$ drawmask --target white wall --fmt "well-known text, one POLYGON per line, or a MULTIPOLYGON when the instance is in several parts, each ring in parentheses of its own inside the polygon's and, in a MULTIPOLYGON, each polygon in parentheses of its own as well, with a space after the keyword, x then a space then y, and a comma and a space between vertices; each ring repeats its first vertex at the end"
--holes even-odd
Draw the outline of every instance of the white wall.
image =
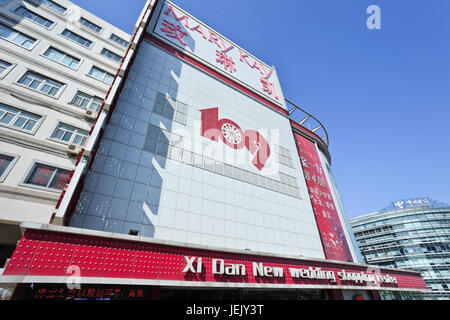
POLYGON ((46 190, 22 184, 33 163, 38 162, 69 170, 74 168, 76 157, 69 157, 66 150, 67 144, 50 140, 51 136, 59 122, 67 124, 82 130, 89 131, 92 125, 85 117, 85 110, 71 103, 78 90, 90 95, 104 98, 110 86, 87 75, 93 65, 115 75, 119 64, 99 54, 105 47, 123 57, 127 49, 108 39, 111 33, 129 41, 129 35, 80 8, 65 0, 54 1, 67 8, 66 14, 62 15, 42 5, 36 7, 28 1, 12 0, 0 9, 0 22, 38 40, 29 50, 0 37, 0 59, 14 64, 7 74, 0 78, 0 103, 42 116, 42 121, 35 132, 26 133, 0 125, 0 153, 17 156, 17 160, 4 180, 0 182, 0 223, 18 224, 22 221, 32 221, 48 223, 60 193, 58 190, 46 190), (17 83, 28 69, 65 84, 60 93, 55 97, 43 94, 22 86, 17 83), (75 70, 51 60, 43 55, 50 45, 81 60, 79 67, 75 70), (50 30, 13 12, 20 5, 54 22, 50 30), (88 49, 61 36, 62 31, 66 28, 92 41, 93 45, 88 49), (81 16, 102 27, 103 31, 99 34, 79 24, 78 20, 81 16))
POLYGON ((91 172, 87 177, 80 201, 71 222, 71 226, 126 233, 131 229, 139 230, 142 236, 235 249, 247 249, 259 251, 323 258, 323 252, 292 133, 289 120, 258 102, 148 43, 143 41, 109 125, 106 130, 91 172), (296 177, 300 198, 273 191, 147 152, 145 148, 149 124, 183 135, 191 142, 182 148, 205 155, 214 149, 218 160, 223 152, 234 157, 228 164, 258 175, 280 180, 279 172, 296 177), (293 161, 293 168, 280 165, 274 152, 261 172, 250 163, 249 153, 246 149, 236 150, 200 136, 200 109, 219 107, 219 119, 226 118, 233 120, 244 130, 253 129, 262 133, 269 142, 273 151, 276 143, 290 151, 293 161), (188 114, 186 126, 156 114, 154 108, 157 91, 167 94, 188 105, 188 114))

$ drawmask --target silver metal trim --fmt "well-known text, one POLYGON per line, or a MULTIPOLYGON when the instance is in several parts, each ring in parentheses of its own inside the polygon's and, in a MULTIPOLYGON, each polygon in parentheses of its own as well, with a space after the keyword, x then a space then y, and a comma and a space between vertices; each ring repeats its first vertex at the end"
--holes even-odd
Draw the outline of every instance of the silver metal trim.
POLYGON ((306 111, 289 100, 285 98, 285 100, 288 104, 292 106, 292 108, 288 110, 288 114, 290 118, 298 124, 306 129, 311 132, 316 133, 327 147, 329 146, 329 139, 328 134, 325 128, 321 122, 315 117, 306 111), (297 121, 292 118, 292 114, 298 109, 303 115, 307 115, 301 121, 297 121), (311 124, 314 129, 311 129, 310 123, 311 124), (320 131, 318 130, 323 129, 318 133, 315 131, 320 131))

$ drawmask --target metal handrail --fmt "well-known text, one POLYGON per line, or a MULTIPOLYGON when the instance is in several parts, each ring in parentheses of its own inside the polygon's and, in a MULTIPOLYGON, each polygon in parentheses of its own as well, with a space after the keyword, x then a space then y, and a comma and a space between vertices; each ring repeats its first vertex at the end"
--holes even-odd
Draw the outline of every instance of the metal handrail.
POLYGON ((288 112, 289 117, 298 124, 308 130, 318 135, 327 147, 329 146, 328 134, 325 128, 319 120, 309 113, 289 100, 285 98, 285 100, 288 104, 292 106, 292 107, 288 112), (302 120, 298 121, 294 120, 291 116, 294 111, 299 110, 306 116, 302 120))

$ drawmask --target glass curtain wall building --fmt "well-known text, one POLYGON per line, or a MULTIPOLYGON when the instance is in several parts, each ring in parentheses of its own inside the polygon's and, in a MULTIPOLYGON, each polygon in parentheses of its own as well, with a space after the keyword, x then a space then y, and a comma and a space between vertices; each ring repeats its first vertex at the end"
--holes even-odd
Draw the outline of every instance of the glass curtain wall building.
POLYGON ((390 203, 391 205, 378 212, 362 216, 351 220, 351 224, 360 249, 365 262, 369 264, 417 271, 421 273, 428 287, 431 291, 423 297, 427 299, 450 299, 450 205, 427 198, 420 199, 401 200, 390 203))

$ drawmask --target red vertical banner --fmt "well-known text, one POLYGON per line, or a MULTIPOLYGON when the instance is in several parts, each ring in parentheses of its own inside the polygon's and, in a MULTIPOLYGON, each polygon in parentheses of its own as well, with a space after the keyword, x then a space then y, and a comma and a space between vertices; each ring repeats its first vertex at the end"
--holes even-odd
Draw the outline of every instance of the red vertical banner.
POLYGON ((297 133, 294 133, 296 143, 309 194, 314 212, 326 259, 352 262, 353 260, 337 210, 326 177, 315 143, 297 133))

